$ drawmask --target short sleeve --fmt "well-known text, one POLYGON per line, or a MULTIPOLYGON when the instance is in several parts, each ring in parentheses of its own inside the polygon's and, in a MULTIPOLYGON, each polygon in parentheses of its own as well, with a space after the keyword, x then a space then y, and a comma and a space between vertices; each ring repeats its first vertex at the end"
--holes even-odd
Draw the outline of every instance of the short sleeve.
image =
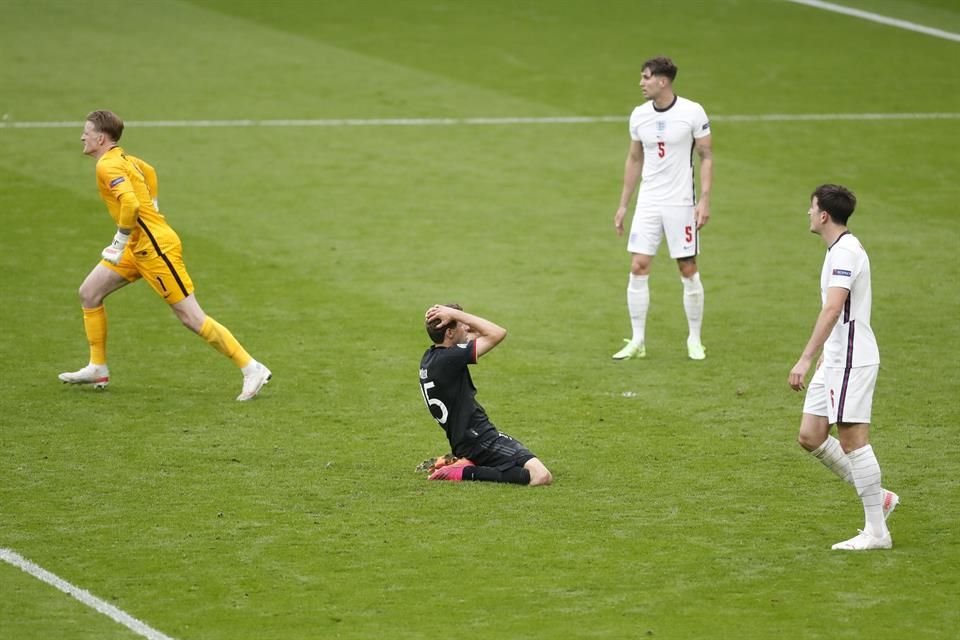
POLYGON ((477 360, 477 346, 475 340, 471 340, 466 343, 456 345, 449 350, 454 354, 453 359, 454 359, 463 366, 476 364, 477 360))
POLYGON ((631 140, 635 142, 640 142, 641 140, 639 135, 638 114, 639 107, 636 107, 632 113, 628 121, 628 130, 631 140))
POLYGON ((842 247, 834 247, 830 253, 829 271, 827 287, 837 287, 851 290, 853 281, 858 276, 857 260, 854 253, 842 247))
POLYGON ((693 136, 696 140, 702 138, 711 134, 710 123, 707 114, 701 105, 696 104, 696 106, 693 123, 693 136))
POLYGON ((458 375, 470 365, 477 363, 475 340, 467 343, 454 345, 452 347, 442 348, 434 347, 432 351, 433 357, 430 368, 436 378, 445 379, 458 375))

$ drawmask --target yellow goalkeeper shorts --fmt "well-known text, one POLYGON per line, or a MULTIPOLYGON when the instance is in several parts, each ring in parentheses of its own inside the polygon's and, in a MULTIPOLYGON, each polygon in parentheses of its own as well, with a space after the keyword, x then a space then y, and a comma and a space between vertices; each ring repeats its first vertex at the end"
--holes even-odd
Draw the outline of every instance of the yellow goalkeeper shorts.
POLYGON ((100 262, 130 282, 143 278, 164 301, 171 305, 178 303, 194 292, 194 287, 183 261, 180 245, 163 253, 158 253, 152 249, 143 250, 135 252, 128 246, 122 255, 118 264, 114 265, 104 260, 100 262))

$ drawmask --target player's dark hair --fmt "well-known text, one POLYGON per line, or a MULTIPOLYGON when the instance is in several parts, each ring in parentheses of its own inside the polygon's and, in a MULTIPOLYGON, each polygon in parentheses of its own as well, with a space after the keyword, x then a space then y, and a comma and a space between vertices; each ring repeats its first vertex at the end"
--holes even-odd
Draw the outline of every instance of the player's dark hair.
POLYGON ((108 110, 96 110, 87 115, 86 120, 92 123, 96 131, 107 134, 114 142, 118 142, 122 135, 124 128, 124 124, 121 118, 114 113, 108 110))
MULTIPOLYGON (((449 322, 445 324, 432 324, 425 322, 425 327, 427 332, 434 344, 439 344, 443 342, 445 338, 445 331, 456 323, 454 322, 449 322)), ((449 303, 441 305, 443 306, 459 310, 463 310, 462 306, 456 303, 449 303)))
POLYGON ((845 225, 855 209, 857 200, 854 194, 844 186, 833 184, 826 184, 818 186, 811 195, 811 199, 816 196, 819 209, 828 213, 831 218, 835 223, 845 225))
POLYGON ((641 71, 649 68, 651 75, 662 76, 669 78, 672 82, 676 77, 678 69, 671 59, 667 57, 659 56, 648 60, 644 62, 641 71))

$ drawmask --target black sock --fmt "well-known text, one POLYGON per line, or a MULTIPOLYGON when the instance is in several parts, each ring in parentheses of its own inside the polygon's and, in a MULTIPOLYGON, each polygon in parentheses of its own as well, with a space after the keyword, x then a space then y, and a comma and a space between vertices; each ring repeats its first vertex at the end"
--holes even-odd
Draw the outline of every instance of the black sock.
POLYGON ((512 467, 502 472, 495 468, 489 467, 484 467, 475 466, 471 467, 466 467, 463 472, 463 480, 487 481, 492 482, 510 483, 524 485, 530 484, 530 474, 528 470, 521 467, 512 467))

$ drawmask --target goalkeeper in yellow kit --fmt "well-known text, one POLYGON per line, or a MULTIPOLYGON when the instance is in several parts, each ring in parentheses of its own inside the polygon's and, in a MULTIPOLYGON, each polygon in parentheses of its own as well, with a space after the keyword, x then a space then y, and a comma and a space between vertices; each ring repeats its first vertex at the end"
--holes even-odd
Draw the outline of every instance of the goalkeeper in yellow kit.
POLYGON ((58 378, 65 383, 90 384, 103 389, 110 382, 106 356, 107 320, 103 302, 110 293, 142 278, 165 300, 182 323, 231 360, 243 372, 243 386, 237 401, 251 400, 271 378, 270 370, 249 355, 228 329, 204 313, 194 295, 194 288, 183 261, 180 239, 159 211, 157 203, 158 183, 156 171, 143 160, 127 154, 118 145, 124 127, 122 119, 110 111, 100 110, 88 114, 81 139, 84 153, 96 159, 96 178, 100 194, 117 226, 117 231, 111 244, 102 251, 102 258, 81 284, 79 292, 83 312, 84 326, 90 349, 90 363, 78 371, 61 373, 58 378))

